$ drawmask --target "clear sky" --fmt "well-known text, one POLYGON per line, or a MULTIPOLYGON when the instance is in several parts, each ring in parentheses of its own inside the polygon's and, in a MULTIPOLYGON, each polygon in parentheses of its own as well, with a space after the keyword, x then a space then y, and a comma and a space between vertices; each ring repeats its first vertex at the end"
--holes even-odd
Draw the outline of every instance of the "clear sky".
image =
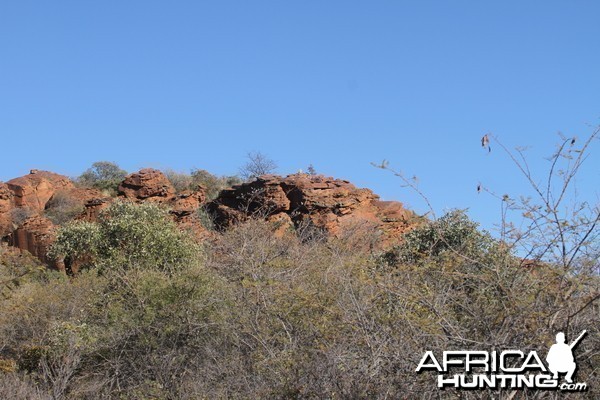
MULTIPOLYGON (((421 185, 439 211, 452 207, 469 208, 473 217, 487 227, 498 217, 498 202, 475 191, 478 181, 499 192, 522 193, 524 189, 508 159, 496 148, 487 155, 478 142, 483 133, 492 132, 508 146, 530 145, 533 168, 544 170, 558 133, 583 137, 600 123, 600 1, 307 1, 18 1, 0 1, 0 181, 24 174, 32 168, 48 169, 73 177, 98 160, 114 161, 130 171, 147 166, 187 171, 196 166, 218 174, 235 174, 248 151, 259 150, 277 161, 282 175, 304 169, 312 163, 317 171, 369 187, 384 198, 403 201, 420 212, 424 205, 392 176, 368 164, 386 158, 394 168, 419 177, 421 185)), ((600 176, 599 144, 593 148, 580 184, 585 195, 597 199, 600 176)))

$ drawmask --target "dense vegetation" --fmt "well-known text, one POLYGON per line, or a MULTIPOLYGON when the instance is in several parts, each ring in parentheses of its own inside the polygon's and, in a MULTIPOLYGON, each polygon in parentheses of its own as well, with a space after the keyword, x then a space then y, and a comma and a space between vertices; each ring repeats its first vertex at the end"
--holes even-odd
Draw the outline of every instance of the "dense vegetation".
MULTIPOLYGON (((102 213, 97 223, 75 222, 64 224, 50 254, 76 260, 82 268, 74 279, 42 267, 32 259, 0 248, 0 398, 54 399, 107 398, 138 399, 257 398, 435 398, 514 398, 516 392, 439 392, 432 376, 413 372, 425 350, 476 349, 512 349, 546 351, 558 329, 571 336, 587 328, 588 336, 577 349, 578 381, 587 382, 589 399, 600 396, 600 382, 597 372, 600 362, 598 252, 598 231, 593 220, 580 210, 574 235, 592 232, 569 247, 566 226, 574 226, 574 220, 556 219, 552 209, 537 208, 529 198, 523 206, 532 207, 537 225, 547 212, 543 231, 528 230, 498 239, 483 231, 461 211, 453 211, 411 230, 389 252, 375 253, 354 245, 367 237, 329 238, 289 231, 283 237, 274 235, 271 224, 258 218, 239 225, 210 241, 198 244, 169 220, 167 211, 156 205, 115 202, 102 213), (535 253, 535 262, 526 265, 516 251, 526 238, 535 253), (557 243, 564 251, 553 257, 557 243)), ((518 391, 517 398, 546 398, 564 393, 518 391)), ((512 210, 520 207, 503 199, 512 210)))

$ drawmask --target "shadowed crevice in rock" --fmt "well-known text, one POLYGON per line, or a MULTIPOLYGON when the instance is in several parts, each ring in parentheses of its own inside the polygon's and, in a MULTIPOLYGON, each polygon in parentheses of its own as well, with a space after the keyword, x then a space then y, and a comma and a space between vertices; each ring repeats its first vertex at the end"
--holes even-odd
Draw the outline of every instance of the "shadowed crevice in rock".
POLYGON ((342 235, 346 226, 364 223, 370 224, 370 229, 377 230, 381 235, 380 247, 386 247, 414 224, 415 214, 405 209, 400 202, 388 202, 380 201, 378 196, 368 189, 357 188, 348 181, 320 175, 295 174, 284 177, 273 175, 264 175, 251 182, 235 186, 231 189, 223 190, 218 197, 207 206, 214 215, 218 229, 224 230, 251 217, 262 217, 268 219, 282 219, 284 214, 297 227, 303 224, 308 224, 334 236, 342 235))

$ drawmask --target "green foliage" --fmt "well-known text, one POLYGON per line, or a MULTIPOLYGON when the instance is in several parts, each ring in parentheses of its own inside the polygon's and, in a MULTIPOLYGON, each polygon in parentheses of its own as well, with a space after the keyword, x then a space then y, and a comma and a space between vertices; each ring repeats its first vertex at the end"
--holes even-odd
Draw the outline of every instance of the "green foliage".
MULTIPOLYGON (((439 222, 450 243, 477 258, 477 262, 448 248, 431 246, 435 239, 426 225, 412 237, 436 252, 418 250, 413 261, 398 261, 391 267, 366 251, 349 249, 341 240, 303 240, 290 232, 278 238, 266 220, 248 220, 206 244, 204 256, 170 269, 163 268, 160 257, 141 268, 118 264, 111 268, 85 270, 71 280, 57 273, 44 272, 42 278, 25 277, 0 300, 0 356, 15 371, 0 380, 15 392, 36 390, 47 397, 68 398, 398 398, 439 397, 434 378, 413 373, 424 350, 514 348, 543 351, 555 333, 548 323, 576 314, 570 320, 571 331, 586 329, 592 334, 578 346, 578 379, 589 382, 593 398, 598 380, 593 373, 598 361, 597 308, 583 306, 593 298, 598 277, 564 277, 554 265, 540 265, 534 271, 519 266, 519 259, 488 243, 486 234, 458 213, 439 222), (576 304, 563 303, 564 287, 576 294, 576 304)), ((94 248, 94 237, 101 234, 100 224, 91 224, 63 239, 74 244, 70 249, 94 248)), ((129 202, 106 214, 128 223, 115 223, 119 237, 140 237, 123 215, 132 215, 129 202)), ((487 392, 466 392, 464 398, 487 398, 487 392)), ((96 246, 96 260, 106 250, 96 246)), ((453 397, 451 390, 441 397, 453 397)))
POLYGON ((19 288, 23 282, 42 279, 45 274, 46 267, 35 257, 27 253, 23 254, 5 246, 0 243, 0 296, 7 298, 10 297, 11 293, 19 288))
POLYGON ((205 170, 199 169, 195 169, 191 171, 192 185, 194 187, 201 185, 206 189, 207 199, 211 200, 217 197, 221 190, 225 189, 242 182, 240 178, 236 176, 228 176, 218 177, 205 170))
POLYGON ((92 164, 92 167, 87 170, 77 178, 77 183, 86 187, 91 187, 111 193, 111 194, 115 194, 120 183, 123 181, 127 174, 126 170, 123 170, 115 163, 104 161, 100 161, 92 164))
POLYGON ((95 257, 98 253, 102 241, 100 224, 86 221, 71 221, 63 227, 59 229, 55 243, 51 247, 49 251, 50 256, 57 259, 61 258, 76 259, 83 256, 95 257))
POLYGON ((404 235, 399 245, 383 256, 388 262, 395 263, 399 262, 412 263, 434 257, 439 257, 447 253, 451 253, 475 260, 480 259, 494 247, 498 245, 487 232, 483 232, 478 229, 478 224, 470 220, 463 210, 452 210, 437 220, 421 224, 404 235))
MULTIPOLYGON (((424 222, 405 235, 397 247, 380 257, 372 254, 370 243, 379 239, 365 223, 334 239, 305 232, 274 231, 274 225, 262 219, 250 219, 204 243, 202 252, 175 225, 161 206, 117 201, 101 213, 97 223, 71 222, 60 228, 51 254, 90 266, 74 277, 41 269, 32 259, 0 247, 0 278, 3 284, 0 305, 0 398, 61 399, 100 398, 142 399, 251 398, 489 398, 505 392, 438 390, 433 375, 413 373, 425 350, 440 354, 443 350, 536 350, 542 356, 559 330, 571 336, 587 328, 588 336, 576 347, 577 380, 588 384, 587 398, 600 397, 598 374, 600 339, 597 226, 587 219, 578 225, 562 218, 556 228, 527 231, 527 238, 540 248, 561 244, 556 235, 545 236, 568 221, 569 232, 583 238, 575 255, 559 248, 559 256, 525 266, 506 236, 494 239, 461 211, 452 211, 435 221, 424 222)), ((561 393, 520 391, 509 394, 512 399, 525 399, 561 393)), ((197 178, 218 188, 220 178, 198 172, 197 178)))
POLYGON ((98 222, 92 223, 80 221, 74 221, 59 229, 56 242, 52 246, 49 253, 54 258, 65 258, 68 262, 83 261, 85 266, 96 266, 102 268, 119 268, 148 267, 171 270, 194 261, 198 253, 198 249, 188 235, 180 230, 170 218, 167 210, 151 203, 136 204, 125 201, 115 201, 99 215, 98 222))
POLYGON ((197 214, 200 221, 203 227, 209 231, 215 231, 216 227, 213 216, 210 212, 205 206, 201 206, 197 211, 197 214))

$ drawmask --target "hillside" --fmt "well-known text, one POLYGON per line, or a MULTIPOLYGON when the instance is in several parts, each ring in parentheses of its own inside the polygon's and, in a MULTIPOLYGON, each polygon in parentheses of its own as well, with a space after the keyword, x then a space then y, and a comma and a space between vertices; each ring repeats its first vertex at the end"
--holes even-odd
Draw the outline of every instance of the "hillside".
MULTIPOLYGON (((557 332, 564 332, 570 340, 585 329, 588 335, 576 346, 577 380, 586 384, 584 396, 596 399, 600 385, 597 374, 599 339, 597 258, 594 254, 595 223, 585 225, 580 212, 572 235, 591 227, 590 242, 578 245, 571 260, 544 258, 522 259, 508 240, 500 240, 483 231, 463 211, 453 210, 436 219, 421 218, 398 202, 383 202, 371 190, 358 188, 347 181, 315 174, 259 175, 244 182, 234 177, 217 177, 201 170, 188 175, 146 168, 129 175, 111 163, 98 163, 75 180, 39 169, 0 185, 0 398, 35 399, 362 398, 446 398, 485 399, 499 394, 501 398, 537 398, 550 392, 529 388, 517 392, 496 387, 473 391, 438 389, 435 372, 414 373, 427 350, 440 357, 446 350, 536 352, 543 358, 557 332)), ((532 230, 527 238, 537 248, 549 248, 558 242, 551 236, 532 230)), ((523 360, 515 356, 509 366, 517 368, 523 360)), ((531 204, 531 211, 552 213, 531 204)))

